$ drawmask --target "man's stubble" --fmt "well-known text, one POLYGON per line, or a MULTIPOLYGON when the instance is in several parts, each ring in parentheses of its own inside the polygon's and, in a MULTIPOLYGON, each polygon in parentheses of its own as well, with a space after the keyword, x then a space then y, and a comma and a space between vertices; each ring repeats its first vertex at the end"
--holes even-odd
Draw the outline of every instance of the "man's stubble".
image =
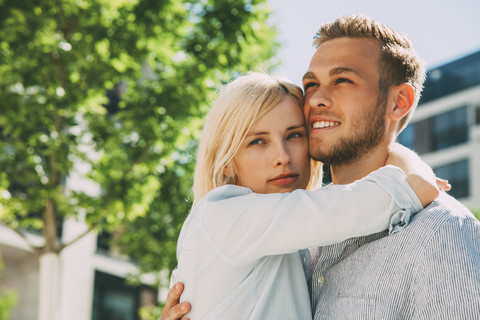
POLYGON ((363 156, 375 147, 381 142, 385 132, 385 118, 386 98, 382 94, 377 100, 374 106, 368 108, 369 112, 363 115, 356 120, 354 130, 346 137, 342 137, 329 149, 322 148, 321 141, 316 143, 315 148, 310 147, 310 154, 312 158, 326 165, 342 165, 347 164, 363 156))

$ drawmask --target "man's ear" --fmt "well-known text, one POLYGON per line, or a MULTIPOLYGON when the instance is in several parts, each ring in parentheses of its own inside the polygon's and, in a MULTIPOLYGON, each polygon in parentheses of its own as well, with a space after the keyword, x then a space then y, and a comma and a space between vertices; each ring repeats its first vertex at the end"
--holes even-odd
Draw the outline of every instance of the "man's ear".
POLYGON ((392 98, 394 103, 393 108, 390 113, 390 118, 397 121, 404 117, 409 111, 413 105, 415 97, 415 93, 413 87, 407 83, 403 83, 394 88, 393 92, 393 96, 392 98))

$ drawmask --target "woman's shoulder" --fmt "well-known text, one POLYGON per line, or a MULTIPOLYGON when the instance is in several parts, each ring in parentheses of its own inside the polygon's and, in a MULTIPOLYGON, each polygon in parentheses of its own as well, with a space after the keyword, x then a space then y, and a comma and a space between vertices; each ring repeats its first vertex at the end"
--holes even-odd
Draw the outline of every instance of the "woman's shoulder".
POLYGON ((207 202, 224 200, 245 195, 252 194, 253 192, 251 189, 240 186, 228 184, 215 188, 209 192, 202 198, 200 202, 207 201, 207 202))

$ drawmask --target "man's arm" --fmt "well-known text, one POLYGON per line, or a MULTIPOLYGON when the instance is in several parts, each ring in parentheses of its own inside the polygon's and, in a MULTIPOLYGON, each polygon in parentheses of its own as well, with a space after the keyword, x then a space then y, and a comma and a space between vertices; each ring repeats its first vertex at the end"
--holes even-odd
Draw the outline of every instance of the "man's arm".
POLYGON ((166 301, 165 305, 162 311, 161 320, 178 320, 176 319, 188 320, 188 318, 181 318, 188 313, 191 307, 189 303, 185 302, 179 303, 179 300, 184 288, 182 283, 178 282, 173 286, 168 295, 166 301))

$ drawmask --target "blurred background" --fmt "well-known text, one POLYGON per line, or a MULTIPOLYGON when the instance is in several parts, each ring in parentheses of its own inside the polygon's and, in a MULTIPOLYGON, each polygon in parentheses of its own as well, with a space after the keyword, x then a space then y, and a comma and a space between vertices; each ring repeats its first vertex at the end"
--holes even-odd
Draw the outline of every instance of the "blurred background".
POLYGON ((318 25, 344 14, 367 14, 408 35, 427 64, 429 71, 423 95, 412 122, 398 138, 401 143, 417 151, 434 169, 437 174, 452 183, 452 194, 478 215, 480 207, 480 18, 480 2, 476 0, 443 1, 421 0, 396 3, 384 1, 343 1, 339 3, 309 0, 292 1, 284 0, 2 0, 0 4, 0 194, 0 320, 158 319, 169 284, 169 274, 176 264, 175 252, 178 233, 191 207, 191 189, 196 147, 204 116, 221 86, 247 70, 261 70, 286 76, 299 85, 314 50, 311 44, 318 25))

